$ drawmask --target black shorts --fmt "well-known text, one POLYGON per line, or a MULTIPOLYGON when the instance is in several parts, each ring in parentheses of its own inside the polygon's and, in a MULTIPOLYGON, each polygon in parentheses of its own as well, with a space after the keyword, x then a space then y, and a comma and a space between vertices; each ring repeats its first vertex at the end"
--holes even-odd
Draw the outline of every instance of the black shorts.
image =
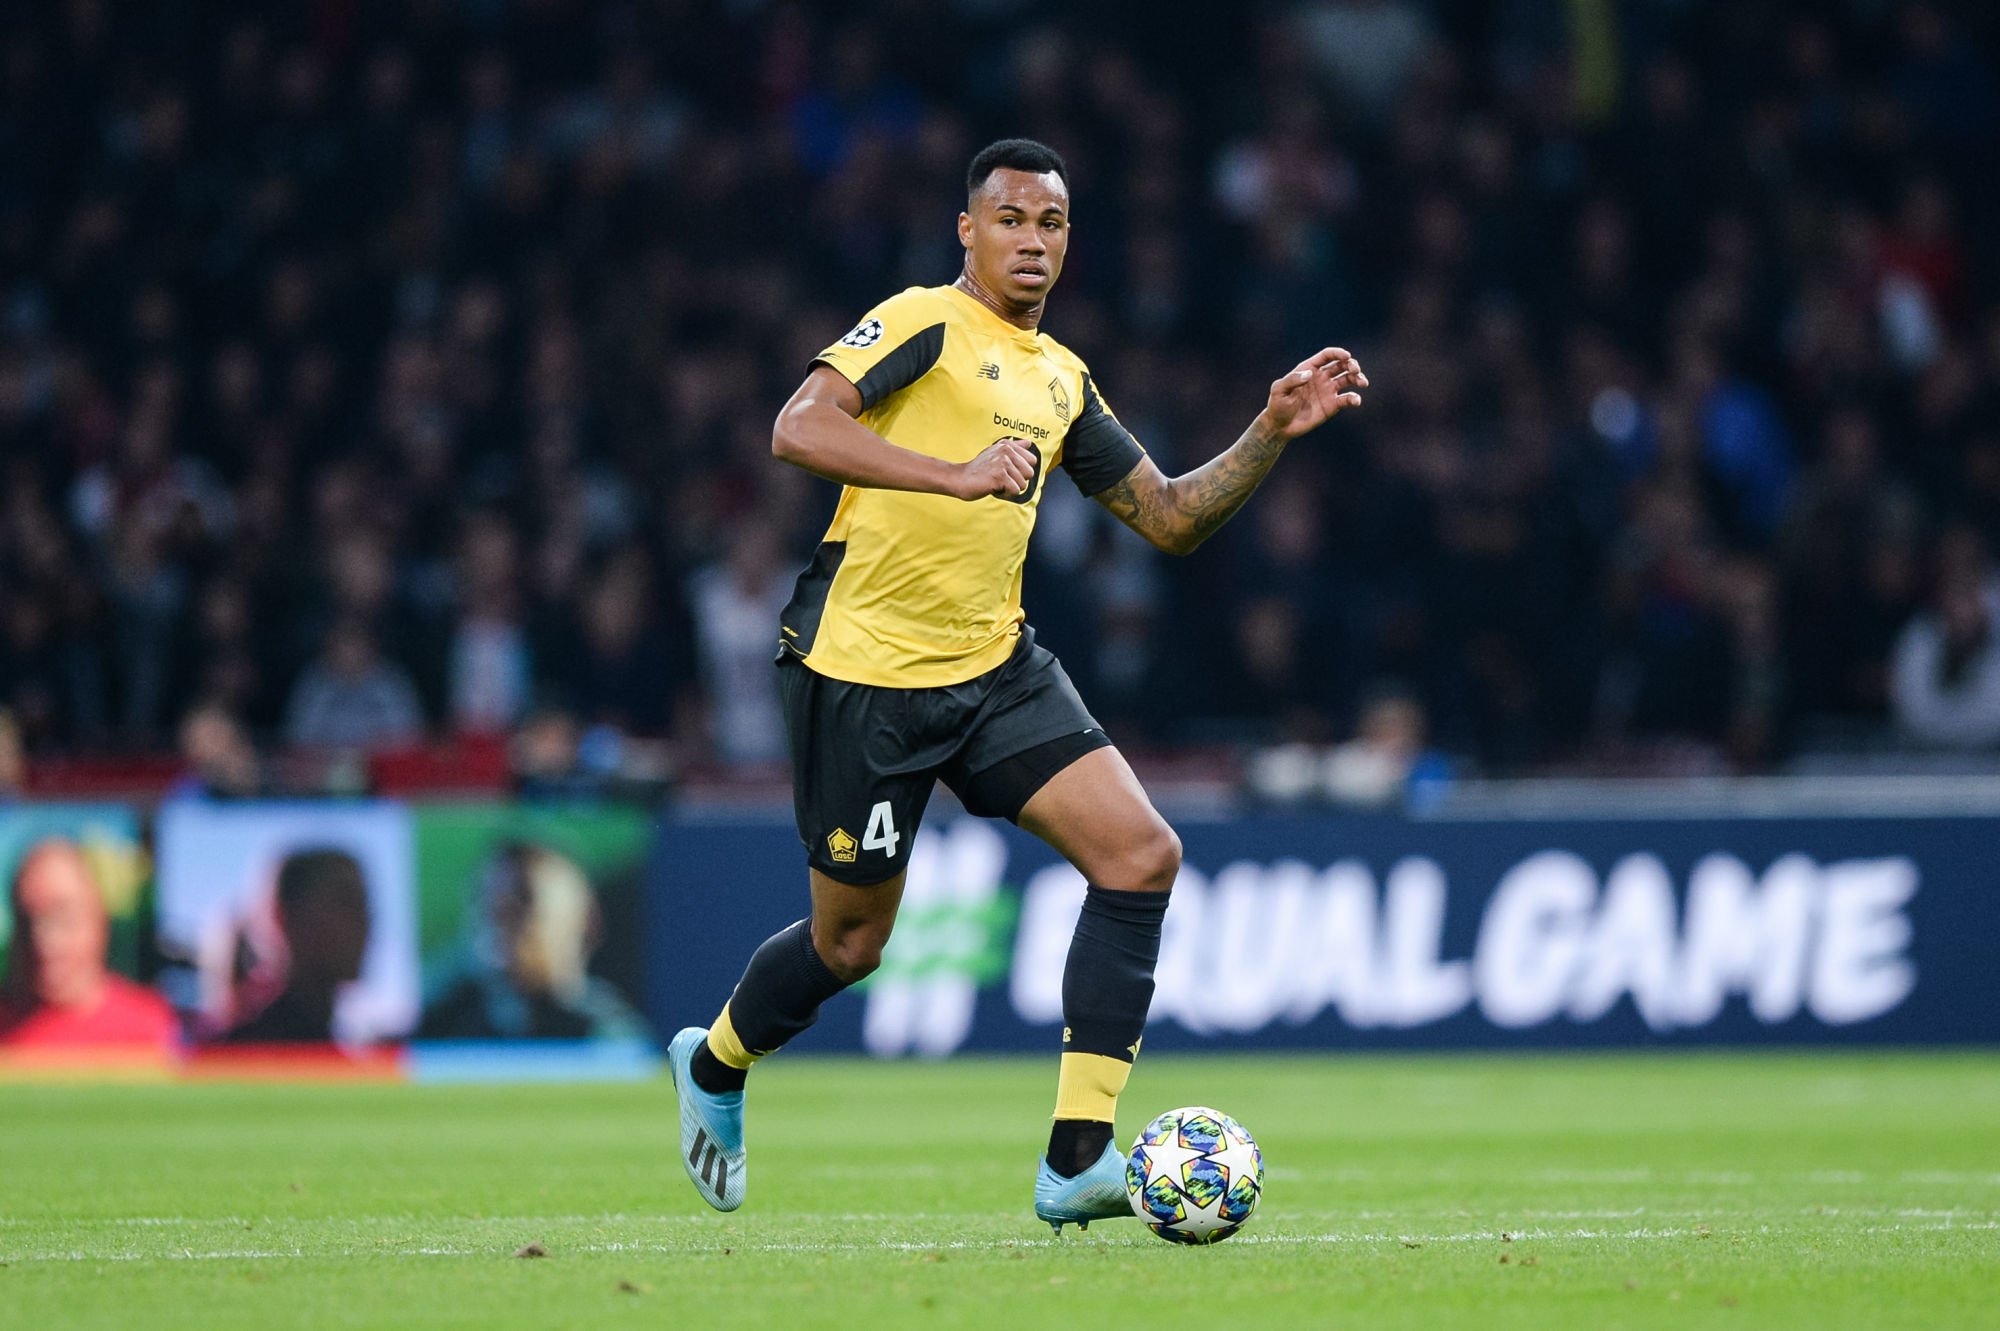
POLYGON ((880 882, 904 871, 935 781, 943 780, 976 816, 1013 818, 1047 780, 1086 752, 1110 744, 1053 654, 1034 644, 1027 630, 1007 662, 960 685, 908 689, 870 686, 827 678, 789 657, 777 664, 793 767, 796 822, 811 866, 838 881, 859 886, 880 882))

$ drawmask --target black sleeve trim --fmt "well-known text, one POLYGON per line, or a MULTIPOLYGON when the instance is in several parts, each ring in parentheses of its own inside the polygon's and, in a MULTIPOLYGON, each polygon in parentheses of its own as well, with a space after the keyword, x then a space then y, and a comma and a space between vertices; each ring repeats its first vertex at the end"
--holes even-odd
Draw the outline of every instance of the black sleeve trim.
POLYGON ((894 393, 915 383, 935 366, 942 353, 946 325, 941 321, 913 335, 883 357, 857 381, 865 411, 894 393))
POLYGON ((1105 408, 1089 373, 1083 375, 1083 405, 1066 436, 1061 464, 1084 496, 1094 496, 1125 477, 1141 460, 1145 452, 1133 436, 1105 408))

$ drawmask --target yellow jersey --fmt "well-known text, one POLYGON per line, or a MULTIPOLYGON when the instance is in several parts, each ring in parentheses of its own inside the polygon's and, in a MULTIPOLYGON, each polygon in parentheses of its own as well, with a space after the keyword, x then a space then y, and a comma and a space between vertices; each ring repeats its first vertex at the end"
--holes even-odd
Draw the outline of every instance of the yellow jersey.
POLYGON ((955 286, 906 289, 881 304, 813 361, 831 367, 858 386, 864 406, 859 421, 895 445, 954 463, 966 463, 1000 438, 1026 439, 1036 457, 1035 478, 1024 495, 964 501, 950 496, 845 486, 831 524, 780 619, 780 648, 829 678, 875 686, 917 688, 962 683, 1002 664, 1015 648, 1025 618, 1020 599, 1026 550, 1049 469, 1060 464, 1083 493, 1092 496, 1130 474, 1144 452, 1104 404, 1083 361, 1048 335, 1016 327, 955 286))

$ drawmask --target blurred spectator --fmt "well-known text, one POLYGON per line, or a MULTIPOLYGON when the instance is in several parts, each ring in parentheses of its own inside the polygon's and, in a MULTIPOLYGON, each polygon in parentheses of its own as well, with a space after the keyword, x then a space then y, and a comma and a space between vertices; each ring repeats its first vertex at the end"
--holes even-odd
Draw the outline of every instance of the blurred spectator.
POLYGON ((1931 608, 1909 621, 1895 647, 1892 693, 1896 722, 1907 737, 1925 747, 1943 749, 1982 749, 2000 746, 2000 588, 1977 534, 1961 529, 1947 537, 1940 554, 1937 587, 1931 608))
POLYGON ((83 853, 69 841, 50 839, 36 845, 22 858, 9 894, 12 923, 5 975, 0 980, 0 1048, 25 1049, 115 1045, 165 1052, 179 1042, 179 1027, 165 1001, 152 991, 110 971, 106 961, 111 925, 100 890, 83 853))
POLYGON ((775 625, 792 593, 795 572, 784 565, 770 531, 752 524, 738 529, 723 561, 700 570, 693 576, 689 599, 695 614, 702 680, 708 703, 708 726, 712 751, 722 762, 733 763, 783 760, 788 752, 775 670, 769 668, 776 649, 775 625))
POLYGON ((646 1025, 607 981, 589 972, 589 961, 602 936, 601 914, 588 879, 574 861, 542 846, 519 843, 501 847, 486 864, 479 896, 481 915, 457 972, 425 1010, 418 1039, 636 1039, 647 1035, 646 1025))
POLYGON ((1999 12, 1974 5, 1443 5, 1414 0, 1297 0, 1216 19, 1200 42, 1141 40, 1156 14, 1120 4, 995 40, 991 6, 637 6, 381 6, 360 23, 305 25, 251 8, 176 41, 46 4, 8 9, 0 188, 0 693, 30 754, 161 747, 197 702, 220 701, 263 742, 303 729, 339 744, 510 725, 548 701, 598 733, 704 747, 690 685, 707 693, 707 746, 727 760, 773 751, 764 682, 742 669, 768 603, 724 591, 732 550, 769 540, 759 594, 805 562, 831 493, 769 461, 769 421, 811 354, 894 288, 952 279, 957 173, 984 138, 1046 133, 1073 163, 1081 229, 1048 328, 1087 357, 1129 426, 1176 471, 1231 439, 1278 369, 1329 341, 1360 351, 1377 386, 1368 411, 1297 450, 1246 514, 1195 561, 1162 560, 1084 504, 1045 510, 1026 605, 1121 732, 1155 742, 1324 740, 1376 676, 1410 680, 1440 744, 1495 772, 1592 765, 1671 745, 1751 768, 1781 765, 1797 744, 1892 745, 1891 658, 1947 523, 2000 530, 1999 12), (360 711, 304 707, 357 685, 329 669, 351 623, 374 641, 360 711), (1206 115, 1185 89, 1211 89, 1230 115, 1206 115), (659 219, 700 216, 698 240, 659 219))
POLYGON ((1881 713, 1887 700, 1886 665, 1893 640, 1914 609, 1921 503, 1914 489, 1889 470, 1881 454, 1879 429, 1866 413, 1847 406, 1829 414, 1821 438, 1818 461, 1803 474, 1780 543, 1792 592, 1788 632, 1793 641, 1813 644, 1813 650, 1788 655, 1788 669, 1801 707, 1827 717, 1881 713))
POLYGON ((459 582, 462 603, 450 647, 450 709, 453 725, 462 731, 489 732, 504 730, 520 717, 528 701, 531 673, 527 636, 518 609, 519 589, 513 533, 498 517, 483 516, 471 522, 461 545, 459 582))
POLYGON ((1769 766, 1784 744, 1790 719, 1790 684, 1784 653, 1775 568, 1763 560, 1738 560, 1719 571, 1715 595, 1725 627, 1728 676, 1720 737, 1724 754, 1737 769, 1754 770, 1769 766))
POLYGON ((283 985, 275 997, 221 1038, 230 1043, 254 1044, 332 1041, 336 1001, 343 988, 359 978, 371 928, 370 904, 360 864, 349 852, 333 849, 312 849, 290 853, 279 867, 273 895, 276 921, 286 952, 283 985))
POLYGON ((1397 803, 1415 785, 1439 786, 1449 778, 1449 768, 1443 756, 1426 748, 1427 721, 1421 703, 1410 693, 1396 689, 1380 689, 1362 710, 1354 738, 1333 748, 1326 757, 1323 775, 1325 794, 1335 803, 1377 808, 1397 803))
POLYGON ((10 711, 0 707, 0 805, 20 799, 26 791, 28 773, 26 757, 19 727, 10 711))
POLYGON ((1312 0, 1298 8, 1302 40, 1338 94, 1369 118, 1381 120, 1395 107, 1432 38, 1424 7, 1406 0, 1312 0))
POLYGON ((318 747, 353 748, 381 747, 419 739, 424 724, 414 687, 404 671, 381 658, 373 634, 358 621, 349 620, 338 623, 329 635, 324 653, 297 681, 288 710, 286 737, 293 744, 318 747))
POLYGON ((1454 778, 1451 760, 1428 744, 1428 719, 1417 695, 1399 685, 1375 685, 1364 704, 1352 739, 1327 748, 1294 741, 1255 752, 1245 767, 1250 792, 1259 800, 1279 804, 1328 802, 1340 806, 1375 809, 1405 806, 1440 792, 1454 778))
POLYGON ((524 800, 559 800, 612 797, 641 801, 656 800, 664 793, 676 767, 675 756, 667 743, 632 737, 607 724, 583 728, 574 714, 558 706, 546 705, 533 711, 516 730, 509 751, 515 792, 524 800))
POLYGON ((248 721, 269 724, 275 717, 278 700, 275 682, 287 645, 264 640, 252 629, 254 612, 250 587, 240 579, 224 576, 207 583, 195 602, 192 625, 183 625, 176 684, 178 696, 210 700, 248 721))
POLYGON ((561 708, 545 707, 536 710, 523 721, 513 737, 510 755, 516 792, 524 798, 535 799, 590 793, 597 789, 597 780, 582 768, 579 757, 582 738, 575 716, 561 708))
POLYGON ((642 557, 630 556, 615 560, 585 595, 579 639, 572 643, 567 693, 582 719, 624 732, 655 736, 665 733, 673 704, 672 653, 666 635, 652 611, 653 585, 649 567, 642 557))
POLYGON ((187 770, 168 791, 168 798, 249 799, 266 793, 267 788, 261 760, 242 722, 223 706, 212 703, 198 706, 183 719, 180 729, 180 753, 187 770))

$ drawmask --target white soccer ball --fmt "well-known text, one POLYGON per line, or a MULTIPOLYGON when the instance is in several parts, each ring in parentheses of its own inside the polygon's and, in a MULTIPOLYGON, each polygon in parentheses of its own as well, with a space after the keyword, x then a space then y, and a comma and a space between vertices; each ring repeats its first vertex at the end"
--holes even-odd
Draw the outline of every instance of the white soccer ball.
POLYGON ((1156 1118, 1141 1131, 1128 1156, 1126 1175, 1129 1198, 1135 1214, 1165 1240, 1189 1244, 1212 1244, 1233 1235, 1251 1218, 1261 1194, 1263 1166, 1260 1150, 1248 1131, 1227 1115, 1209 1107, 1195 1106, 1172 1110, 1156 1118))

